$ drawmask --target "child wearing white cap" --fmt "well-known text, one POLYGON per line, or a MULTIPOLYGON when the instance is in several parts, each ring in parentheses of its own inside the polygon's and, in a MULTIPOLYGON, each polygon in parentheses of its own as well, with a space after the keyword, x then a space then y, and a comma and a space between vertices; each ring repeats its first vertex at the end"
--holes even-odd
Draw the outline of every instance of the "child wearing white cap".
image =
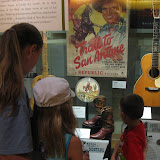
POLYGON ((33 115, 33 135, 35 143, 35 148, 38 148, 40 146, 41 151, 47 160, 55 160, 62 159, 76 160, 89 159, 88 155, 83 157, 82 148, 81 142, 79 138, 74 135, 74 131, 77 125, 77 121, 73 113, 72 106, 72 99, 75 95, 73 91, 70 89, 69 84, 65 79, 57 77, 46 77, 36 83, 33 89, 34 99, 35 97, 35 103, 33 115))

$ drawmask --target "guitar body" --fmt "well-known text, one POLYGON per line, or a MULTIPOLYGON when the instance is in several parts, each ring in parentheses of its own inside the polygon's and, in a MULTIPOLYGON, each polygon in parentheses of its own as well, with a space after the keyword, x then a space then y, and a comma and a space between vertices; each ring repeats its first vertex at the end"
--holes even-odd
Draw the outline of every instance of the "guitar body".
POLYGON ((37 82, 42 79, 48 77, 56 77, 53 75, 49 75, 45 76, 43 75, 39 75, 37 76, 33 79, 32 86, 33 88, 35 86, 36 82, 37 82))
MULTIPOLYGON (((142 71, 143 72, 141 76, 137 81, 134 87, 134 93, 139 95, 143 98, 145 107, 146 106, 155 107, 159 107, 160 105, 160 91, 158 87, 156 87, 155 82, 157 80, 160 78, 160 73, 156 78, 152 78, 150 75, 150 72, 152 64, 152 54, 146 54, 146 55, 142 57, 141 63, 142 71)), ((160 66, 159 64, 157 69, 160 71, 160 66)), ((160 61, 160 56, 159 58, 159 63, 160 61)))

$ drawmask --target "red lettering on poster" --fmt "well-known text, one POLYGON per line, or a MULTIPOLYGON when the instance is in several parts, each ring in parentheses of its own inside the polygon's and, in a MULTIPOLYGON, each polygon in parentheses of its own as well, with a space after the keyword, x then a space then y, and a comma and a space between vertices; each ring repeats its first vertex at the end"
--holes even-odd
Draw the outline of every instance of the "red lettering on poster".
POLYGON ((104 46, 103 45, 100 35, 98 38, 94 38, 89 42, 89 46, 87 47, 84 45, 88 42, 87 41, 83 42, 78 45, 78 48, 80 48, 80 55, 81 57, 84 53, 87 54, 88 52, 92 52, 98 49, 100 49, 104 46))
POLYGON ((125 51, 124 44, 122 44, 119 46, 113 47, 111 44, 114 37, 112 36, 111 38, 111 32, 110 34, 106 34, 101 40, 101 37, 100 36, 95 38, 92 38, 87 44, 87 41, 83 42, 78 45, 78 49, 80 50, 80 56, 77 56, 74 60, 75 68, 78 69, 81 67, 83 67, 92 64, 94 62, 98 62, 104 60, 102 59, 111 58, 113 61, 113 57, 116 56, 119 61, 123 59, 124 58, 120 55, 124 55, 124 49, 125 51), (84 54, 92 53, 96 55, 94 55, 86 58, 81 59, 84 54), (92 57, 94 57, 93 59, 92 61, 92 57), (102 40, 103 38, 103 42, 102 40))
POLYGON ((80 62, 80 56, 77 56, 74 61, 75 64, 78 64, 78 66, 76 66, 76 69, 80 69, 78 68, 83 67, 93 63, 92 59, 91 61, 91 56, 89 57, 86 58, 88 59, 82 59, 80 63, 79 60, 80 62))
POLYGON ((114 37, 112 36, 113 37, 109 37, 111 34, 112 33, 108 34, 103 37, 104 41, 104 46, 108 46, 107 45, 109 46, 111 44, 112 40, 114 37), (107 37, 108 37, 108 38, 107 39, 107 37))
POLYGON ((79 69, 78 74, 90 74, 103 75, 105 73, 102 71, 88 71, 80 70, 79 69))

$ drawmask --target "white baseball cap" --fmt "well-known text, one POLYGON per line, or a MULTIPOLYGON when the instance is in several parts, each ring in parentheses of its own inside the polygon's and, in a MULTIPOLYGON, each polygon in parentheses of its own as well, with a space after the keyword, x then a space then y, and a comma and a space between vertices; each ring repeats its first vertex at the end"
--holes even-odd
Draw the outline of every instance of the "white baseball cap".
POLYGON ((70 88, 68 81, 63 78, 57 77, 47 77, 38 81, 33 88, 33 93, 36 105, 38 105, 40 107, 52 107, 60 105, 64 103, 70 99, 71 97, 75 97, 75 94, 70 88))

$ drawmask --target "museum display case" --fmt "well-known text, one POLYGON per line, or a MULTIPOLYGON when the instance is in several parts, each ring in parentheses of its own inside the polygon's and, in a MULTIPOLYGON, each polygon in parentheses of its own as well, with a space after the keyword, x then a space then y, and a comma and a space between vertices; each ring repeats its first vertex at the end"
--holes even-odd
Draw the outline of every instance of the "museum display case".
MULTIPOLYGON (((107 138, 110 142, 111 148, 114 148, 116 143, 119 139, 124 130, 125 125, 122 120, 120 114, 119 102, 122 97, 128 94, 134 93, 134 88, 138 79, 144 74, 142 71, 141 61, 144 55, 155 52, 153 40, 157 41, 156 45, 157 49, 160 42, 157 40, 160 39, 154 36, 158 34, 158 30, 155 34, 154 21, 154 17, 151 8, 127 8, 127 14, 126 18, 128 18, 127 29, 127 52, 124 52, 128 55, 124 59, 125 68, 122 74, 123 68, 118 72, 114 75, 108 74, 100 75, 100 72, 94 68, 94 75, 88 74, 88 70, 86 71, 87 75, 83 74, 79 72, 80 74, 76 75, 72 69, 73 65, 69 59, 68 54, 72 58, 72 50, 68 50, 70 39, 73 44, 71 46, 76 48, 77 44, 73 43, 77 40, 75 34, 74 36, 68 31, 48 31, 47 35, 46 48, 47 59, 45 59, 45 65, 47 62, 47 74, 59 77, 65 78, 69 82, 71 89, 75 92, 77 96, 73 98, 73 106, 76 107, 75 111, 78 118, 78 128, 85 128, 94 129, 90 126, 86 127, 86 121, 90 120, 95 117, 96 111, 95 106, 93 101, 96 96, 100 95, 104 95, 106 98, 106 105, 111 107, 113 112, 114 127, 114 131, 111 136, 107 138), (83 78, 87 78, 79 88, 76 88, 80 82, 83 78), (97 83, 90 82, 89 78, 94 79, 92 80, 97 83), (118 73, 121 73, 121 76, 117 76, 118 73), (76 113, 76 109, 79 111, 76 113)), ((154 132, 153 136, 154 142, 154 152, 157 152, 160 151, 159 139, 157 139, 157 135, 160 131, 160 102, 158 97, 158 104, 154 105, 144 106, 150 108, 151 116, 150 118, 145 118, 144 122, 148 121, 148 126, 146 126, 146 129, 150 129, 149 131, 150 137, 153 131, 154 132), (156 141, 158 147, 156 148, 156 141), (155 151, 155 147, 157 150, 155 151)), ((24 83, 29 95, 30 100, 33 97, 32 86, 33 79, 37 76, 43 74, 44 70, 44 58, 42 54, 35 68, 29 74, 24 77, 24 83)), ((110 56, 108 59, 108 63, 113 60, 114 64, 117 64, 110 56)), ((97 26, 92 26, 96 31, 97 34, 98 32, 97 26)), ((156 92, 153 91, 153 97, 155 97, 159 90, 156 92)), ((73 56, 77 56, 78 52, 75 48, 75 52, 73 56)), ((104 69, 103 67, 103 71, 107 71, 108 69, 106 64, 104 69)), ((102 126, 100 121, 99 125, 101 126, 94 133, 99 131, 102 126)), ((91 9, 94 10, 94 6, 90 5, 91 9)), ((158 160, 159 155, 156 153, 157 159, 158 160)), ((156 53, 159 53, 159 50, 156 50, 156 53)), ((83 10, 86 6, 84 3, 83 10)), ((84 65, 83 68, 84 69, 86 65, 84 65)), ((78 10, 77 15, 78 15, 79 11, 78 10)), ((94 20, 91 18, 92 22, 94 20)), ((107 63, 107 61, 102 63, 107 63)), ((158 63, 158 68, 160 66, 158 63)), ((106 155, 109 157, 111 155, 106 155)), ((111 149, 109 152, 111 153, 111 149)), ((72 26, 73 29, 73 23, 72 26)))

